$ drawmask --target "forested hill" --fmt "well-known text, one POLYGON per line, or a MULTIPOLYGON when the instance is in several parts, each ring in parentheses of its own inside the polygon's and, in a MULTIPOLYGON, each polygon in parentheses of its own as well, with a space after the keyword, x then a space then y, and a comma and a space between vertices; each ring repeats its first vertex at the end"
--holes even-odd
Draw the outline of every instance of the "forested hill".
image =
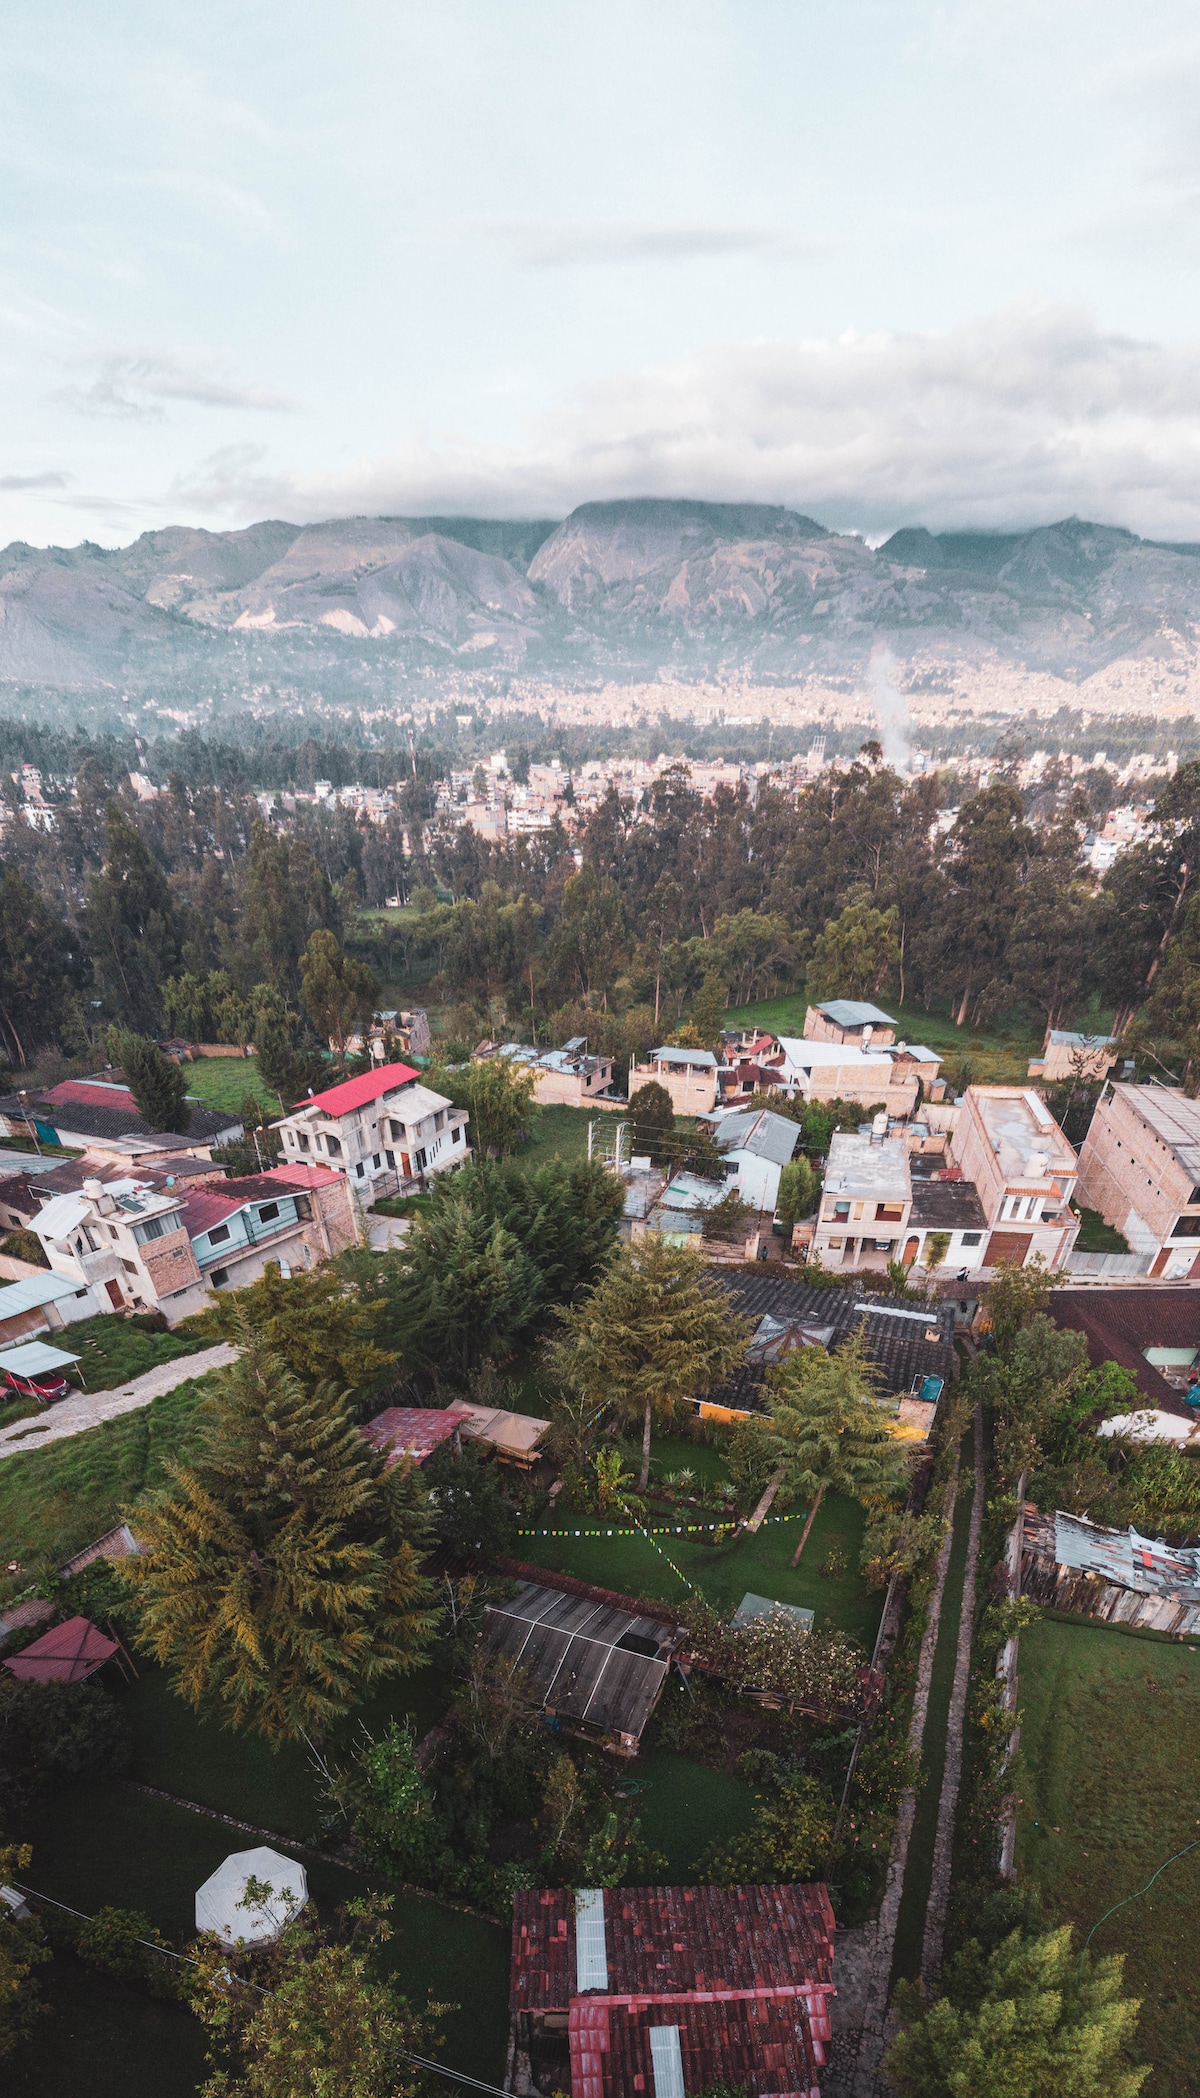
POLYGON ((1021 678, 1046 674, 1078 682, 1120 666, 1125 701, 1133 707, 1199 690, 1200 548, 1162 545, 1079 519, 1013 534, 898 532, 880 549, 783 507, 647 499, 585 504, 560 523, 431 517, 333 520, 299 527, 276 519, 225 533, 178 526, 146 534, 127 548, 35 549, 18 542, 0 552, 0 684, 65 692, 120 687, 191 703, 289 681, 300 689, 383 691, 402 672, 447 686, 464 673, 490 667, 548 680, 655 674, 841 685, 862 679, 874 645, 888 640, 910 689, 947 689, 984 667, 998 680, 998 705, 1018 704, 1021 678))

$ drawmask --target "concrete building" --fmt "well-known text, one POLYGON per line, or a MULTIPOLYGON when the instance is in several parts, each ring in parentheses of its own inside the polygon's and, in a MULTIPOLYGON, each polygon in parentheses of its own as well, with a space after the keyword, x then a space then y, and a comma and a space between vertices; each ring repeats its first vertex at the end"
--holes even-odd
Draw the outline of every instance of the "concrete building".
POLYGON ((765 1109, 733 1110, 706 1119, 725 1161, 727 1193, 733 1186, 743 1201, 759 1211, 773 1213, 777 1206, 780 1178, 784 1166, 792 1159, 801 1134, 798 1123, 765 1109))
POLYGON ((694 1116, 711 1113, 716 1104, 718 1093, 718 1063, 711 1051, 667 1046, 650 1050, 646 1063, 639 1064, 631 1058, 628 1083, 630 1099, 641 1085, 654 1081, 668 1091, 675 1113, 694 1116))
POLYGON ((147 1123, 119 1072, 77 1080, 66 1080, 47 1090, 0 1099, 0 1131, 21 1141, 56 1143, 66 1148, 101 1152, 113 1158, 151 1156, 173 1149, 208 1153, 212 1146, 233 1142, 243 1133, 241 1117, 192 1105, 188 1131, 182 1135, 158 1133, 147 1123))
POLYGON ((1117 1060, 1118 1038, 1114 1036, 1096 1035, 1050 1028, 1047 1032, 1042 1056, 1029 1061, 1028 1076, 1048 1084, 1068 1081, 1074 1078, 1095 1080, 1105 1078, 1117 1060))
POLYGON ((836 999, 807 1008, 804 1025, 805 1040, 827 1041, 864 1049, 888 1046, 895 1041, 896 1021, 874 1004, 847 999, 836 999))
POLYGON ((588 1056, 586 1038, 580 1037, 567 1042, 561 1049, 540 1050, 532 1046, 514 1042, 481 1045, 473 1054, 477 1060, 500 1056, 532 1072, 534 1079, 534 1099, 540 1105, 562 1104, 579 1107, 591 1104, 610 1092, 613 1072, 612 1057, 588 1056))
POLYGON ((1000 1261, 1023 1266, 1040 1253, 1051 1267, 1063 1267, 1078 1235, 1079 1221, 1070 1208, 1078 1173, 1078 1157, 1035 1090, 1013 1086, 968 1086, 952 1136, 952 1155, 964 1178, 974 1183, 989 1231, 982 1264, 990 1268, 1000 1261))
POLYGON ((1082 1205, 1098 1210, 1107 1224, 1123 1233, 1133 1254, 1150 1255, 1150 1274, 1171 1279, 1200 1274, 1200 1103, 1159 1084, 1114 1083, 1099 1101, 1079 1156, 1078 1198, 1082 1205))
MULTIPOLYGON (((347 1037, 345 1047, 348 1055, 357 1056, 364 1053, 364 1041, 373 1060, 382 1063, 386 1052, 386 1038, 390 1036, 394 1050, 404 1057, 429 1057, 431 1053, 431 1036, 426 1009, 383 1010, 376 1014, 365 1035, 360 1031, 347 1037)), ((336 1050, 338 1044, 330 1037, 330 1048, 336 1050)))
POLYGON ((470 1154, 466 1139, 467 1113, 420 1083, 416 1070, 401 1063, 394 1063, 314 1095, 272 1125, 281 1132, 285 1162, 320 1164, 345 1175, 364 1202, 395 1192, 402 1184, 460 1165, 470 1154))
POLYGON ((779 1058, 766 1067, 776 1071, 775 1083, 791 1096, 819 1102, 839 1098, 872 1108, 885 1107, 895 1119, 907 1119, 912 1113, 920 1094, 920 1071, 916 1062, 895 1063, 888 1048, 868 1051, 843 1044, 797 1038, 779 1037, 779 1058))
POLYGON ((902 1258, 913 1195, 908 1146, 898 1137, 837 1132, 831 1138, 823 1189, 813 1239, 813 1254, 823 1267, 885 1270, 889 1260, 902 1258))
POLYGON ((966 1179, 945 1179, 937 1175, 922 1177, 914 1171, 912 1179, 912 1200, 903 1252, 904 1263, 942 1279, 967 1271, 968 1275, 982 1266, 988 1233, 986 1220, 976 1187, 966 1179))

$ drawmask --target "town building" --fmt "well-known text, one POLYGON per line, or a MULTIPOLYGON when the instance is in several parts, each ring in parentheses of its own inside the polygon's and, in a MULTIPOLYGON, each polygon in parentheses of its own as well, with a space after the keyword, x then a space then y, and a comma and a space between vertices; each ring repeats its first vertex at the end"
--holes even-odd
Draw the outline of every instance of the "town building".
POLYGON ((774 1083, 791 1097, 817 1102, 839 1098, 874 1110, 885 1106, 891 1118, 909 1119, 921 1094, 921 1074, 913 1061, 895 1064, 888 1048, 866 1050, 845 1044, 780 1036, 777 1056, 765 1065, 776 1072, 774 1083))
POLYGON ((745 1356, 726 1382, 697 1402, 700 1417, 729 1421, 766 1410, 769 1395, 765 1380, 773 1366, 796 1346, 822 1346, 834 1353, 851 1336, 860 1333, 880 1396, 900 1400, 916 1394, 934 1397, 959 1374, 954 1342, 956 1308, 949 1300, 924 1307, 905 1299, 861 1295, 844 1287, 819 1287, 791 1276, 715 1267, 709 1272, 730 1298, 732 1309, 749 1321, 753 1332, 745 1356))
POLYGON ((94 1315, 101 1307, 94 1300, 89 1287, 63 1275, 33 1267, 26 1276, 0 1285, 0 1349, 6 1349, 49 1332, 59 1332, 65 1325, 94 1315))
POLYGON ((471 1154, 466 1141, 467 1111, 455 1109, 449 1099, 421 1085, 416 1069, 398 1062, 316 1093, 272 1125, 280 1131, 286 1163, 312 1162, 342 1173, 365 1203, 460 1164, 471 1154))
POLYGON ((11 1094, 0 1099, 0 1132, 23 1142, 49 1143, 129 1160, 166 1154, 172 1150, 210 1153, 212 1146, 232 1143, 243 1133, 241 1118, 192 1104, 186 1134, 155 1132, 141 1114, 132 1093, 117 1073, 62 1081, 54 1087, 26 1094, 11 1094))
POLYGON ((1073 1080, 1104 1080, 1118 1059, 1119 1037, 1056 1029, 1048 1029, 1042 1055, 1029 1061, 1028 1076, 1048 1084, 1073 1080))
POLYGON ((832 1135, 812 1246, 814 1258, 824 1267, 885 1270, 889 1261, 902 1258, 912 1202, 910 1155, 905 1141, 882 1132, 867 1134, 837 1132, 832 1135))
MULTIPOLYGON (((374 1062, 384 1062, 389 1037, 393 1048, 401 1057, 428 1058, 431 1054, 431 1036, 426 1009, 396 1009, 379 1011, 364 1034, 360 1029, 346 1038, 345 1047, 347 1055, 360 1056, 367 1047, 374 1062)), ((331 1037, 330 1047, 336 1050, 338 1044, 331 1037)))
POLYGON ((732 1110, 706 1118, 725 1165, 727 1194, 732 1189, 755 1210, 773 1213, 777 1206, 782 1168, 792 1159, 801 1133, 796 1121, 764 1109, 732 1110))
POLYGON ((653 1082, 663 1087, 670 1096, 675 1113, 694 1116, 711 1113, 718 1098, 718 1066, 716 1058, 710 1050, 661 1046, 650 1051, 645 1062, 640 1064, 631 1058, 628 1085, 630 1099, 640 1086, 653 1082))
POLYGON ((209 1291, 243 1286, 260 1278, 271 1261, 285 1273, 317 1265, 357 1242, 357 1225, 345 1178, 322 1167, 292 1165, 199 1188, 154 1186, 131 1175, 85 1178, 78 1189, 53 1195, 30 1220, 53 1273, 90 1292, 93 1310, 115 1312, 161 1310, 171 1324, 203 1308, 209 1291))
MULTIPOLYGON (((534 1080, 534 1100, 540 1105, 562 1104, 579 1107, 603 1101, 611 1090, 613 1071, 612 1057, 588 1055, 586 1037, 576 1037, 559 1048, 543 1050, 519 1042, 481 1043, 473 1053, 473 1060, 484 1061, 497 1055, 532 1073, 534 1080)), ((607 1103, 614 1106, 625 1104, 614 1100, 607 1103)))
POLYGON ((1063 1286, 1052 1291, 1047 1313, 1058 1327, 1080 1332, 1086 1341, 1089 1361, 1095 1369, 1112 1362, 1129 1371, 1138 1390, 1138 1405, 1173 1415, 1193 1426, 1195 1418, 1184 1397, 1200 1358, 1200 1293, 1189 1286, 1173 1287, 1135 1282, 1101 1288, 1063 1286))
POLYGON ((1078 1198, 1081 1204, 1099 1211, 1106 1223, 1124 1235, 1132 1253, 1150 1257, 1150 1275, 1173 1279, 1200 1274, 1200 1103, 1163 1084, 1112 1083, 1097 1105, 1079 1156, 1078 1198))
POLYGON ((965 1090, 951 1139, 953 1159, 977 1191, 989 1232, 981 1264, 989 1269, 1001 1261, 1021 1267, 1040 1254, 1051 1268, 1064 1267, 1081 1226, 1071 1207, 1079 1168, 1077 1156, 1037 1092, 1031 1087, 971 1085, 965 1090))
POLYGON ((805 1039, 845 1044, 864 1049, 888 1046, 895 1041, 897 1022, 874 1004, 848 999, 836 999, 807 1008, 803 1030, 805 1039))
POLYGON ((815 2098, 831 2030, 829 2004, 833 1995, 834 1917, 827 1888, 816 1883, 714 1888, 706 1886, 521 1890, 514 1896, 510 2004, 512 2021, 507 2089, 543 2094, 570 2092, 572 2098, 679 2098, 706 2090, 742 2091, 749 2098, 815 2098))
POLYGON ((582 1599, 577 1593, 558 1589, 552 1575, 548 1582, 519 1581, 514 1595, 488 1603, 483 1615, 480 1642, 495 1657, 520 1664, 532 1692, 550 1721, 619 1755, 635 1756, 644 1730, 663 1691, 672 1664, 687 1638, 675 1622, 664 1623, 615 1597, 582 1599))
POLYGON ((918 1267, 935 1279, 972 1272, 982 1267, 988 1231, 984 1211, 974 1184, 966 1179, 946 1176, 940 1171, 922 1174, 918 1167, 925 1162, 918 1153, 910 1153, 912 1197, 902 1257, 905 1265, 918 1267))

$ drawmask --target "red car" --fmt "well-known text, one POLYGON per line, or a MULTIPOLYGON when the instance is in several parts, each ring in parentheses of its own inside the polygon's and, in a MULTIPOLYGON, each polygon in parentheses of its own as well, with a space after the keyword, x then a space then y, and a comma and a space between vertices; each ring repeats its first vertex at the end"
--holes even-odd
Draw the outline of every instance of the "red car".
POLYGON ((46 1404, 57 1403, 75 1394, 75 1389, 58 1371, 52 1370, 33 1376, 22 1376, 10 1371, 5 1371, 3 1388, 9 1395, 35 1399, 46 1404))

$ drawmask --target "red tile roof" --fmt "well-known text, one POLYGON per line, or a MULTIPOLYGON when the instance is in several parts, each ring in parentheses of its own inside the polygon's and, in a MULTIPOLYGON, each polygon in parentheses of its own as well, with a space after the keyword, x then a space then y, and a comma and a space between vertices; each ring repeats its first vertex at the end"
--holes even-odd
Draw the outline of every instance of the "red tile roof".
POLYGON ((1200 1348, 1200 1291, 1134 1283, 1101 1289, 1061 1287, 1051 1293, 1047 1314, 1061 1328, 1072 1328, 1085 1335, 1090 1363, 1096 1368, 1112 1360, 1131 1372, 1145 1404, 1181 1415, 1190 1413, 1180 1393, 1144 1358, 1144 1348, 1200 1348))
POLYGON ((274 1182, 285 1187, 308 1189, 342 1181, 345 1177, 327 1166, 298 1161, 270 1168, 261 1176, 261 1180, 274 1182))
POLYGON ((418 1465, 470 1415, 463 1410, 452 1406, 444 1409, 394 1407, 384 1410, 362 1427, 361 1433, 376 1450, 388 1452, 388 1469, 403 1457, 413 1457, 418 1465))
POLYGON ((313 1095, 309 1101, 296 1103, 298 1108, 313 1104, 334 1118, 357 1109, 377 1099, 382 1095, 416 1080, 420 1074, 416 1069, 402 1063, 392 1063, 313 1095))
POLYGON ((818 2073, 830 2033, 834 1917, 824 1885, 783 1885, 718 1889, 703 1887, 608 1890, 604 1895, 608 1988, 580 1995, 576 1990, 574 1898, 569 1889, 520 1892, 514 1898, 511 2008, 516 2012, 569 2009, 571 2085, 575 2098, 620 2098, 654 2089, 649 2033, 653 2026, 677 2026, 686 2090, 721 2080, 744 2086, 750 2098, 818 2098, 818 2073))
POLYGON ((93 1084, 83 1080, 64 1080, 40 1095, 39 1102, 58 1106, 75 1105, 109 1108, 118 1111, 135 1114, 139 1112, 135 1099, 127 1087, 104 1083, 93 1084))
POLYGON ((93 1674, 117 1651, 117 1640, 108 1637, 83 1616, 76 1616, 53 1628, 3 1664, 15 1677, 35 1681, 80 1681, 93 1674))

